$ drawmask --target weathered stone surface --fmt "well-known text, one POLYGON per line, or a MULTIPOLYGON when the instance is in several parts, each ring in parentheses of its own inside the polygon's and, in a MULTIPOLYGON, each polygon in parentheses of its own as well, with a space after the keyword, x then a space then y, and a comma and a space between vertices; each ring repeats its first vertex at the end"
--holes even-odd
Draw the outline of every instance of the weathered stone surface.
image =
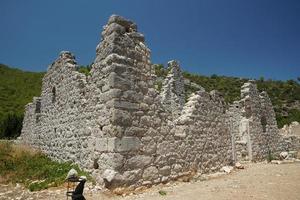
POLYGON ((103 179, 107 181, 107 182, 111 182, 115 177, 117 174, 118 173, 113 170, 108 169, 104 171, 103 175, 103 179))
POLYGON ((112 119, 111 119, 113 123, 118 125, 125 126, 130 126, 132 121, 130 113, 128 111, 116 109, 112 114, 112 119))
POLYGON ((131 158, 127 161, 127 167, 130 168, 134 168, 138 167, 143 168, 151 163, 153 159, 151 158, 153 157, 141 155, 136 155, 138 156, 135 156, 131 158))
POLYGON ((183 107, 185 101, 184 98, 185 98, 184 81, 180 67, 178 62, 174 60, 168 62, 168 68, 169 72, 163 84, 161 96, 163 100, 161 100, 166 110, 170 111, 171 113, 178 116, 183 107))
POLYGON ((100 169, 113 169, 118 170, 122 167, 125 160, 123 156, 119 153, 104 153, 100 155, 98 160, 97 160, 100 169))
POLYGON ((151 166, 147 168, 146 168, 143 173, 143 179, 145 180, 149 180, 151 181, 157 178, 158 176, 158 169, 156 167, 152 166, 151 166))
POLYGON ((221 172, 223 172, 230 173, 233 169, 233 167, 231 166, 225 166, 221 168, 221 172))
POLYGON ((136 137, 124 137, 120 139, 121 138, 109 138, 108 141, 108 151, 115 152, 121 152, 126 151, 135 150, 139 149, 140 145, 140 140, 136 137))
POLYGON ((100 151, 98 152, 103 152, 108 151, 108 138, 95 138, 94 141, 95 139, 94 143, 95 141, 95 150, 100 151))
POLYGON ((170 166, 165 166, 159 169, 159 174, 164 175, 162 176, 166 176, 170 175, 171 171, 171 170, 170 166))

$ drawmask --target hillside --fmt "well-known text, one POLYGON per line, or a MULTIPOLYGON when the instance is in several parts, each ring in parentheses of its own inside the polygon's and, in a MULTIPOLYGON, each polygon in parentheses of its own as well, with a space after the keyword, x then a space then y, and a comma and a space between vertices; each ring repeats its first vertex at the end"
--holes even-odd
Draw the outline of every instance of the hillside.
POLYGON ((22 121, 24 110, 24 106, 31 101, 33 96, 39 96, 41 91, 41 87, 42 79, 44 73, 29 72, 24 72, 24 71, 6 66, 7 65, 0 64, 0 126, 0 137, 8 134, 3 132, 14 131, 19 131, 20 127, 15 128, 19 130, 12 130, 15 129, 11 126, 15 126, 22 121), (7 124, 9 120, 10 124, 7 124))
MULTIPOLYGON (((33 96, 39 96, 41 91, 42 78, 45 73, 29 72, 25 72, 21 70, 12 68, 2 64, 0 64, 0 134, 0 138, 7 137, 14 137, 20 133, 24 110, 24 106, 31 101, 33 96)), ((274 106, 279 127, 281 127, 285 124, 295 121, 300 122, 300 84, 293 80, 281 81, 265 80, 262 78, 257 81, 258 89, 267 91, 271 99, 274 106)), ((238 100, 240 96, 240 87, 248 80, 234 77, 229 77, 213 75, 211 77, 188 73, 190 72, 184 72, 186 92, 186 99, 193 92, 198 90, 199 85, 203 87, 208 91, 215 89, 221 92, 224 96, 226 102, 231 103, 235 100, 238 100)), ((163 65, 155 65, 155 72, 157 76, 157 85, 159 90, 161 88, 162 80, 166 76, 167 72, 163 65)), ((90 67, 81 66, 78 70, 83 73, 88 74, 90 67)))

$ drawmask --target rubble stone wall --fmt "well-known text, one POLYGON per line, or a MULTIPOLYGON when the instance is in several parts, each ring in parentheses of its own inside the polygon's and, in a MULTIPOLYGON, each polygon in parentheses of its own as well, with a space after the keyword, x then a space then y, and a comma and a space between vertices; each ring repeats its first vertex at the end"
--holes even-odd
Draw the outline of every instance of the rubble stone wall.
POLYGON ((109 188, 148 185, 164 182, 183 176, 188 176, 196 172, 205 173, 213 172, 224 166, 247 157, 251 160, 257 160, 265 158, 270 148, 275 148, 280 139, 273 109, 270 101, 266 93, 259 94, 254 83, 247 83, 242 87, 241 100, 230 106, 228 110, 223 98, 217 91, 206 92, 202 87, 185 102, 184 80, 178 62, 172 60, 168 63, 169 71, 160 94, 154 87, 154 70, 150 60, 150 51, 145 44, 144 36, 138 32, 136 24, 119 16, 112 15, 102 33, 102 39, 96 50, 96 57, 89 75, 78 73, 75 58, 70 52, 62 52, 59 57, 49 68, 43 80, 41 97, 35 98, 26 108, 21 138, 24 142, 40 149, 54 159, 66 161, 70 160, 77 163, 92 173, 98 182, 103 182, 109 188))

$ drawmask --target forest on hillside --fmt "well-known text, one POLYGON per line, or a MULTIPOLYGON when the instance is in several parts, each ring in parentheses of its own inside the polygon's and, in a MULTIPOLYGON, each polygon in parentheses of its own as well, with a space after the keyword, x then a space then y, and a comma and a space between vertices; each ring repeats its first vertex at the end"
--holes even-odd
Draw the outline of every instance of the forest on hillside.
POLYGON ((20 134, 21 129, 23 120, 24 108, 27 103, 31 102, 34 96, 39 96, 41 92, 42 77, 43 77, 45 73, 30 72, 26 72, 21 70, 9 67, 3 64, 0 64, 0 138, 9 137, 14 137, 20 134))
MULTIPOLYGON (((0 134, 0 138, 15 138, 20 134, 24 112, 24 108, 27 103, 31 102, 34 96, 40 96, 41 91, 42 79, 45 73, 43 72, 27 72, 4 65, 0 63, 0 134)), ((299 77, 298 82, 294 80, 281 81, 269 80, 265 80, 262 78, 256 81, 259 91, 265 90, 268 93, 273 104, 276 115, 278 126, 281 127, 294 121, 300 122, 300 90, 299 77)), ((210 76, 206 76, 184 72, 184 79, 201 86, 207 91, 215 89, 222 93, 227 103, 231 103, 240 98, 240 88, 248 79, 233 77, 220 76, 214 75, 210 76)), ((157 78, 156 84, 159 91, 162 85, 162 80, 166 77, 168 70, 162 65, 154 65, 157 78)), ((199 89, 191 84, 186 86, 186 100, 191 93, 192 93, 199 89)), ((78 67, 78 71, 87 75, 89 74, 90 66, 91 65, 78 67)))

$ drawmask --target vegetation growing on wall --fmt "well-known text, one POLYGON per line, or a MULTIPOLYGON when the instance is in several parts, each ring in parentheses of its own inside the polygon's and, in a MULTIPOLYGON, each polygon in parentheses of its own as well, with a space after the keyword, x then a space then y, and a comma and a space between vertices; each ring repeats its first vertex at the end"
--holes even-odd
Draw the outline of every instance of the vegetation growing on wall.
POLYGON ((90 65, 82 66, 78 66, 76 70, 81 73, 85 74, 86 76, 90 75, 90 72, 92 64, 90 65))

